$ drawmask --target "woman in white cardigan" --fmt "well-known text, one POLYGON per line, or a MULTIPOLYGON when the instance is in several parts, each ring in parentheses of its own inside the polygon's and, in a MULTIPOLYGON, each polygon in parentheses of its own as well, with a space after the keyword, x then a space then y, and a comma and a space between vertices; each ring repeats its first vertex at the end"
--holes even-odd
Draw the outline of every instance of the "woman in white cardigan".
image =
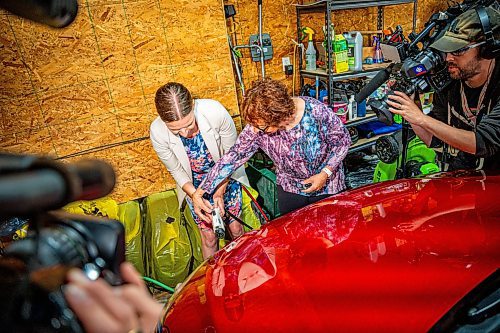
MULTIPOLYGON (((215 163, 236 142, 237 134, 233 120, 226 110, 219 102, 209 99, 193 99, 187 88, 178 83, 170 82, 159 88, 155 97, 155 103, 159 116, 152 123, 150 129, 150 138, 154 149, 176 182, 176 189, 180 208, 185 198, 199 229, 202 242, 202 252, 205 259, 214 254, 217 249, 217 240, 211 225, 209 225, 195 214, 191 199, 192 195, 210 169, 215 163)), ((247 177, 242 166, 232 175, 231 179, 221 184, 213 196, 213 204, 220 209, 223 215, 226 209, 238 217, 241 212, 241 184, 249 186, 247 177)), ((229 229, 231 236, 235 238, 243 234, 242 225, 230 218, 229 223, 229 229)))

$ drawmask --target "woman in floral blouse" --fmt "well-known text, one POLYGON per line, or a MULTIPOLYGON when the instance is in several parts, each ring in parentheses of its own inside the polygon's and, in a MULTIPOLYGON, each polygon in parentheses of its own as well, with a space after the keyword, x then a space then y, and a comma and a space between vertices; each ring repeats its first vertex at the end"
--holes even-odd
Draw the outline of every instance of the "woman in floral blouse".
POLYGON ((204 192, 213 193, 222 182, 241 166, 260 148, 273 160, 276 170, 279 207, 282 215, 346 189, 342 162, 351 143, 350 136, 340 120, 329 107, 314 99, 307 97, 291 97, 282 83, 271 79, 265 79, 256 82, 246 94, 242 110, 243 116, 247 124, 240 134, 235 144, 217 161, 193 195, 193 203, 196 213, 208 222, 210 221, 209 213, 212 207, 203 197, 204 192))

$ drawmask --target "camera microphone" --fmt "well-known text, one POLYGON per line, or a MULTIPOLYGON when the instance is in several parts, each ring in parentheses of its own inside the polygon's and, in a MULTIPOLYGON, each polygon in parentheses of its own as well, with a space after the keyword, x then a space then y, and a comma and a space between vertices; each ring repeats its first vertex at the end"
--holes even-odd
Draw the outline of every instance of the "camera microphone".
POLYGON ((76 175, 76 178, 80 180, 79 188, 81 189, 80 193, 71 201, 82 200, 90 200, 103 197, 108 194, 113 190, 115 183, 115 174, 111 166, 106 162, 99 160, 82 160, 73 164, 69 164, 67 168, 70 172, 76 175))
POLYGON ((391 64, 386 68, 378 72, 376 76, 364 87, 360 91, 359 93, 355 95, 355 102, 360 103, 363 101, 375 91, 384 83, 389 79, 394 64, 391 64))
POLYGON ((111 166, 104 161, 96 160, 84 160, 70 164, 66 164, 42 157, 19 155, 0 154, 0 216, 28 216, 49 210, 57 209, 71 202, 78 200, 88 200, 100 198, 110 193, 113 189, 115 182, 115 175, 111 166))
POLYGON ((75 20, 78 10, 78 4, 77 0, 0 0, 0 7, 6 9, 12 13, 27 19, 50 26, 56 28, 64 28, 75 20))

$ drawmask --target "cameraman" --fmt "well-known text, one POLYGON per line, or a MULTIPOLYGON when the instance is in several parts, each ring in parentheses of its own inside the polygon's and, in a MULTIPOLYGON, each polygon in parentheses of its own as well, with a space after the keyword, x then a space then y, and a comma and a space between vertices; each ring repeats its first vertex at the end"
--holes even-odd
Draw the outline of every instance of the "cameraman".
MULTIPOLYGON (((453 82, 440 93, 435 94, 432 112, 428 116, 423 113, 411 97, 399 92, 388 97, 389 111, 400 115, 409 122, 417 135, 430 147, 436 147, 445 142, 453 156, 450 157, 448 170, 480 168, 485 169, 500 169, 500 90, 497 86, 500 81, 500 64, 497 58, 489 59, 483 57, 483 50, 487 45, 477 11, 473 9, 465 12, 454 20, 444 35, 429 46, 445 53, 449 72, 453 82)), ((490 7, 486 8, 495 41, 500 41, 500 12, 490 7)))

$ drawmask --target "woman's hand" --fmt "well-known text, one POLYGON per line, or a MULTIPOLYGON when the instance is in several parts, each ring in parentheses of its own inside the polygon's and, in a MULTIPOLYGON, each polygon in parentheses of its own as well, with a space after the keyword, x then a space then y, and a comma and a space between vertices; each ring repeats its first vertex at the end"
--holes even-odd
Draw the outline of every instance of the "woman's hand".
POLYGON ((328 178, 328 176, 325 172, 321 171, 321 172, 308 178, 301 182, 306 186, 309 184, 311 185, 304 190, 302 190, 302 192, 307 193, 311 193, 321 189, 324 187, 326 182, 328 178))
POLYGON ((68 274, 68 283, 63 291, 70 306, 82 323, 86 332, 91 333, 107 332, 112 333, 141 332, 153 332, 160 318, 163 306, 157 302, 153 300, 140 276, 130 263, 123 263, 120 268, 123 279, 127 284, 117 287, 112 287, 103 280, 92 281, 85 276, 81 270, 73 269, 68 274))
POLYGON ((213 200, 214 204, 215 207, 219 208, 220 213, 221 217, 225 215, 224 202, 224 195, 226 191, 229 181, 229 179, 227 179, 222 183, 220 184, 218 188, 215 192, 213 196, 213 200))
POLYGON ((203 197, 204 191, 200 188, 198 188, 194 193, 192 196, 193 205, 196 215, 202 219, 204 221, 210 224, 212 223, 210 215, 212 211, 213 208, 209 201, 204 199, 203 197))
POLYGON ((387 104, 390 106, 389 111, 395 114, 401 115, 408 122, 413 125, 421 126, 424 122, 426 116, 420 108, 414 102, 413 98, 408 96, 402 92, 394 91, 394 94, 388 95, 387 104))

